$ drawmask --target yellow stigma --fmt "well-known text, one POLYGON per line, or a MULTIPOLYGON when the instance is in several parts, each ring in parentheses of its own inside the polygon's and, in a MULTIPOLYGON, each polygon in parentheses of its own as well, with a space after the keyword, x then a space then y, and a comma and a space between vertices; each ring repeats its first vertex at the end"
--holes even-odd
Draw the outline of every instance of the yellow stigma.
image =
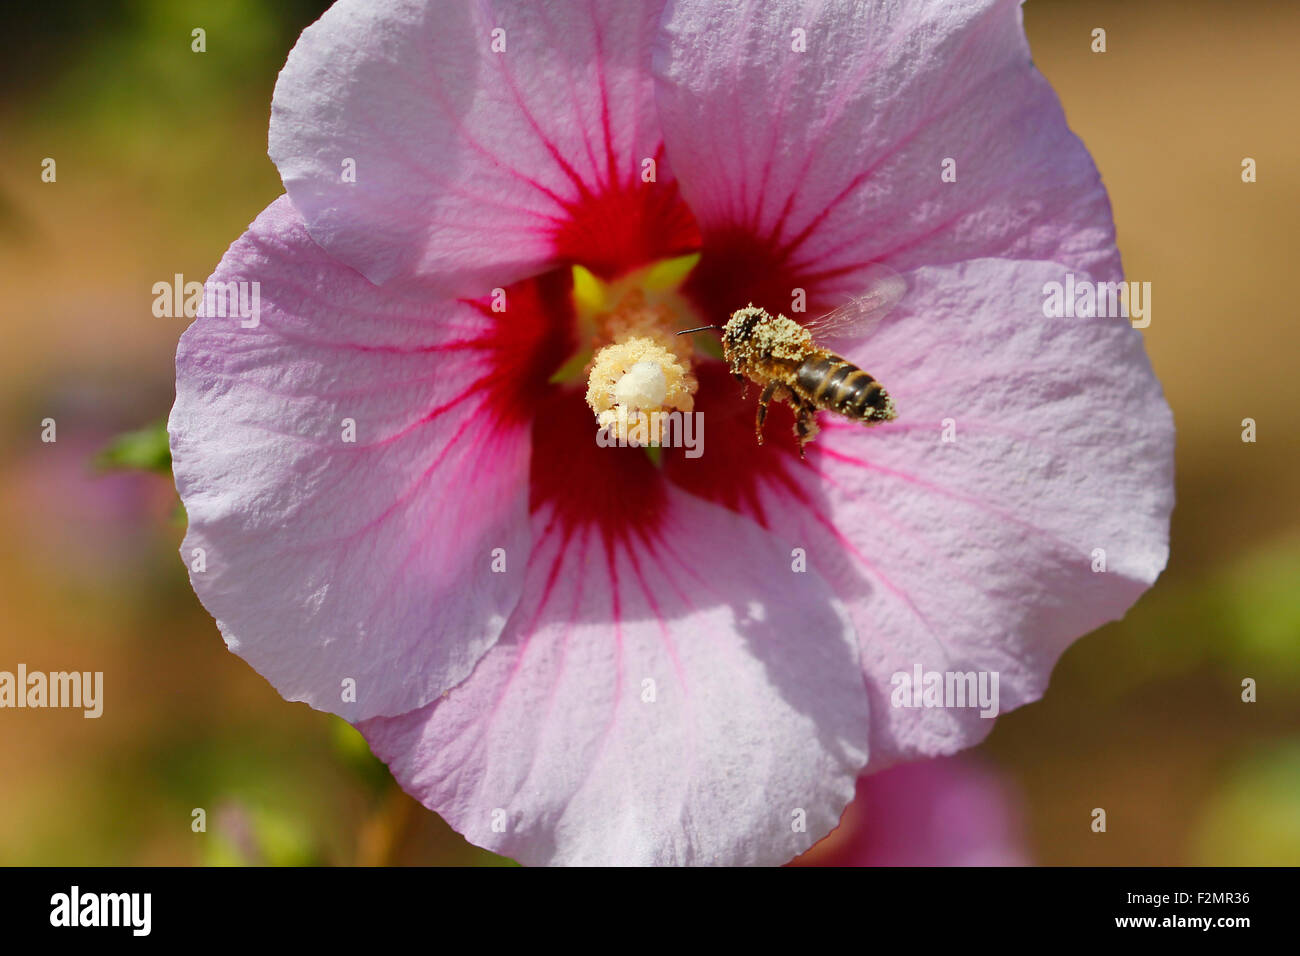
POLYGON ((593 331, 594 354, 585 368, 588 382, 586 400, 601 427, 608 427, 610 435, 629 442, 628 430, 653 413, 677 411, 690 413, 698 383, 691 371, 693 342, 676 335, 689 311, 675 289, 698 259, 697 255, 658 263, 611 283, 604 283, 581 266, 574 266, 574 296, 580 319, 586 319, 593 331))

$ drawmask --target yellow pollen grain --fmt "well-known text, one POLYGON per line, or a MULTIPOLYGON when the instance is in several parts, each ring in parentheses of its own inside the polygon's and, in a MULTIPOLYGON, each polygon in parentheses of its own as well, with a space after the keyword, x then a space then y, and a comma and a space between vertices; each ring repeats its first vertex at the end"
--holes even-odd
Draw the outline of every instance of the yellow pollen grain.
POLYGON ((666 304, 649 304, 642 289, 634 289, 626 294, 614 309, 600 317, 597 347, 625 341, 637 337, 650 339, 675 356, 681 363, 689 365, 694 345, 689 339, 675 335, 676 313, 666 304))

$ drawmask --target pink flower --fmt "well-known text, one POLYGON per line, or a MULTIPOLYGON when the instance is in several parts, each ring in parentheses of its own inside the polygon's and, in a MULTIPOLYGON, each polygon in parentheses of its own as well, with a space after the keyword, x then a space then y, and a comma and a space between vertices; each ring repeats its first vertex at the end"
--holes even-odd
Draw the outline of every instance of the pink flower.
POLYGON ((802 866, 1020 866, 1028 861, 1019 829, 1017 807, 1005 784, 990 770, 956 756, 903 765, 859 778, 856 797, 845 812, 839 827, 794 864, 802 866))
MULTIPOLYGON (((269 144, 287 189, 228 251, 213 280, 261 283, 259 324, 200 318, 182 337, 171 429, 177 484, 192 522, 183 549, 195 589, 229 644, 287 696, 354 721, 403 786, 472 841, 528 863, 781 863, 834 828, 864 766, 957 751, 981 740, 993 724, 972 707, 893 707, 895 673, 973 671, 999 674, 1001 711, 1039 698, 1059 653, 1076 637, 1123 613, 1164 568, 1171 501, 1172 420, 1136 333, 1124 319, 1044 319, 1045 282, 1122 278, 1106 193, 1045 80, 1032 67, 1015 0, 886 4, 548 3, 343 0, 303 34, 278 81, 269 144), (721 321, 748 302, 788 313, 800 289, 812 315, 860 291, 869 265, 881 261, 903 274, 909 291, 873 337, 841 348, 891 389, 900 417, 870 430, 823 412, 822 433, 799 461, 786 406, 774 406, 763 447, 754 443, 754 405, 715 359, 687 357, 706 427, 704 455, 598 447, 582 381, 550 381, 593 335, 575 316, 575 264, 632 297, 645 265, 695 251, 701 258, 657 322, 658 332, 721 321)), ((597 333, 618 338, 602 311, 597 333)))

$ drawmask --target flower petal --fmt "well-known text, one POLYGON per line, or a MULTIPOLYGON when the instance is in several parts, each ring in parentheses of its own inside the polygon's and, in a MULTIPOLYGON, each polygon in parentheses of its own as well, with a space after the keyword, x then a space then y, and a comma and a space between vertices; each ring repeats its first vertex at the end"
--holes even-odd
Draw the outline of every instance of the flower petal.
POLYGON ((767 446, 717 458, 712 451, 740 441, 752 426, 752 410, 732 425, 704 376, 697 401, 710 417, 711 451, 695 462, 675 454, 664 457, 669 475, 682 487, 756 516, 791 546, 804 547, 810 561, 848 605, 858 634, 871 702, 873 770, 905 757, 951 753, 980 741, 993 726, 975 707, 892 707, 893 676, 897 673, 997 671, 1001 712, 1041 697, 1056 659, 1075 638, 1123 614, 1165 567, 1172 502, 1173 427, 1170 412, 1143 350, 1142 336, 1123 319, 1044 318, 1044 283, 1064 281, 1065 267, 1048 263, 988 259, 916 270, 908 275, 909 293, 876 335, 847 354, 884 384, 898 403, 899 420, 869 429, 828 413, 820 414, 822 430, 801 464, 789 448, 789 414, 769 419, 767 446), (1097 549, 1103 549, 1105 571, 1097 571, 1097 549))
POLYGON ((466 682, 439 701, 407 715, 364 722, 359 727, 407 791, 440 814, 471 841, 529 864, 777 864, 801 852, 836 825, 864 760, 868 718, 853 636, 839 606, 815 573, 792 573, 790 553, 748 519, 669 488, 652 538, 611 542, 597 523, 570 527, 560 509, 544 505, 533 515, 536 541, 523 598, 500 641, 466 682))
POLYGON ((704 254, 692 284, 708 315, 725 314, 749 301, 789 312, 793 284, 806 289, 810 307, 831 306, 861 292, 863 266, 885 260, 899 270, 984 256, 1054 260, 1106 277, 1119 277, 1108 199, 1086 149, 1069 130, 1055 93, 1033 66, 1021 22, 1020 0, 934 0, 866 5, 849 0, 804 4, 756 0, 724 5, 704 0, 672 0, 665 11, 665 39, 656 50, 657 97, 667 150, 684 194, 704 233, 704 254), (955 160, 956 182, 941 179, 946 159, 955 160), (805 33, 806 52, 796 52, 797 30, 805 33))
POLYGON ((563 261, 581 261, 603 274, 694 249, 699 239, 662 156, 647 62, 661 1, 546 5, 515 0, 476 3, 417 0, 340 0, 302 34, 279 78, 273 101, 269 149, 295 206, 302 210, 312 236, 333 254, 378 283, 419 283, 440 293, 480 295, 563 261), (659 166, 653 183, 642 180, 643 161, 656 158, 659 166), (355 182, 343 178, 347 161, 355 165, 355 182))
POLYGON ((530 437, 526 421, 512 421, 500 405, 490 313, 471 304, 406 299, 379 289, 314 245, 287 197, 267 208, 228 252, 209 283, 259 283, 260 322, 246 329, 237 318, 199 317, 182 336, 177 356, 177 397, 169 424, 176 482, 191 523, 182 548, 195 591, 216 620, 228 644, 287 696, 353 719, 410 711, 462 680, 497 638, 521 591, 529 537, 526 508, 530 437), (495 548, 504 549, 506 572, 490 572, 495 548), (349 699, 347 679, 355 681, 355 700, 349 699))

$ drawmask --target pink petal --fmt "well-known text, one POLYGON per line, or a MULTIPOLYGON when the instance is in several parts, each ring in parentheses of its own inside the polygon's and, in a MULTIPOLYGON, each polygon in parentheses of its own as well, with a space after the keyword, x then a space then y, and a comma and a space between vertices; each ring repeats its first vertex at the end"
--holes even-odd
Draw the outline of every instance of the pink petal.
POLYGON ((674 0, 665 11, 666 39, 656 51, 657 96, 667 149, 686 199, 704 231, 704 256, 692 285, 707 314, 724 314, 749 301, 789 311, 793 286, 806 287, 811 306, 836 304, 859 291, 863 265, 883 259, 899 269, 987 256, 1059 261, 1112 279, 1120 274, 1108 200, 1087 150, 1069 130, 1054 92, 1033 66, 1022 27, 1019 0, 931 0, 866 5, 847 1, 802 5, 754 0, 725 5, 705 0, 674 0), (956 159, 957 182, 940 181, 944 159, 956 159), (793 52, 795 28, 806 30, 806 53, 793 52))
POLYGON ((534 515, 535 548, 523 597, 502 638, 465 683, 421 711, 360 724, 372 747, 405 788, 473 842, 529 864, 777 864, 792 858, 836 825, 864 760, 867 715, 852 633, 837 603, 814 573, 792 573, 789 552, 746 518, 670 489, 654 537, 614 543, 594 524, 570 527, 557 507, 543 506, 534 515))
POLYGON ((260 325, 244 329, 237 318, 200 317, 184 333, 177 353, 177 398, 169 424, 176 482, 191 523, 182 548, 195 592, 216 619, 226 642, 288 697, 355 719, 416 708, 462 680, 499 634, 521 591, 529 538, 526 509, 530 436, 523 420, 511 421, 492 387, 498 360, 489 347, 492 322, 475 305, 401 298, 374 286, 315 246, 287 197, 267 208, 227 253, 210 282, 260 282, 260 325), (490 572, 496 547, 506 552, 506 573, 490 572), (346 678, 356 681, 356 702, 343 699, 346 678), (355 421, 355 443, 344 442, 345 418, 355 421), (203 549, 205 570, 195 570, 195 548, 203 549))
POLYGON ((1014 866, 1026 864, 1026 855, 1015 819, 1014 805, 1004 783, 993 773, 967 758, 943 758, 899 766, 860 778, 856 795, 838 828, 795 864, 822 866, 1014 866))
MULTIPOLYGON (((972 708, 906 708, 891 706, 891 676, 902 671, 997 671, 1002 712, 1041 697, 1058 656, 1077 637, 1123 614, 1165 567, 1172 503, 1172 418, 1143 350, 1142 336, 1124 320, 1043 318, 1043 284, 1064 279, 1064 266, 989 259, 920 269, 908 275, 909 293, 878 334, 845 353, 882 382, 898 402, 899 420, 869 429, 825 412, 805 464, 790 451, 788 414, 770 419, 764 448, 712 457, 752 436, 752 403, 729 422, 723 403, 710 399, 710 452, 694 462, 675 454, 665 460, 670 474, 682 487, 754 514, 789 544, 807 549, 809 560, 848 605, 858 634, 871 702, 873 769, 915 755, 949 754, 980 741, 994 724, 972 708), (1105 550, 1105 572, 1093 572, 1094 548, 1105 550), (945 419, 954 423, 956 442, 942 442, 945 419)), ((712 386, 707 378, 699 393, 702 408, 712 386)))
POLYGON ((546 4, 512 0, 471 4, 376 0, 341 0, 301 36, 280 76, 273 101, 269 151, 316 241, 377 283, 418 283, 435 291, 477 296, 564 261, 579 260, 599 272, 610 272, 697 246, 695 225, 679 201, 655 121, 648 51, 662 3, 652 0, 605 4, 546 4), (659 162, 654 183, 641 181, 646 158, 659 162), (344 159, 355 160, 356 182, 342 181, 344 159), (504 29, 505 52, 493 52, 493 30, 504 29))

